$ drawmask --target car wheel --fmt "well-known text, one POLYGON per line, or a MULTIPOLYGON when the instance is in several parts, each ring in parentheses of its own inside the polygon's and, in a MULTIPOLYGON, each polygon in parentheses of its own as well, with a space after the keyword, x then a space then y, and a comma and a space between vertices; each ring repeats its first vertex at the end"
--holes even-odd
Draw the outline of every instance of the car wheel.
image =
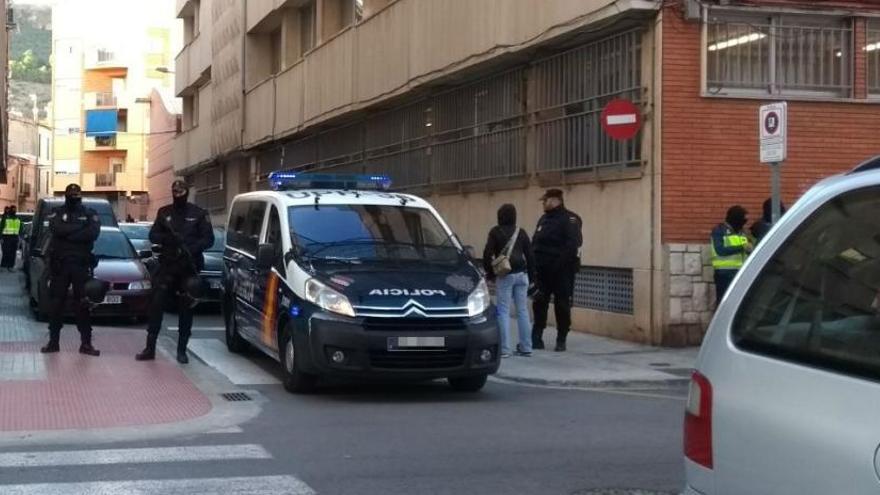
POLYGON ((299 352, 296 348, 294 337, 293 325, 289 324, 285 327, 280 350, 280 356, 283 378, 283 384, 286 390, 293 393, 308 393, 313 392, 316 386, 318 377, 315 375, 302 372, 299 368, 298 360, 296 357, 299 352))
POLYGON ((234 315, 235 315, 235 307, 234 303, 229 303, 225 306, 228 308, 224 313, 225 327, 225 339, 228 350, 233 353, 241 353, 245 351, 247 347, 247 343, 238 332, 237 325, 234 315))
POLYGON ((488 375, 476 375, 478 376, 458 377, 449 377, 448 381, 450 385, 454 390, 462 392, 477 392, 483 388, 487 381, 488 375))

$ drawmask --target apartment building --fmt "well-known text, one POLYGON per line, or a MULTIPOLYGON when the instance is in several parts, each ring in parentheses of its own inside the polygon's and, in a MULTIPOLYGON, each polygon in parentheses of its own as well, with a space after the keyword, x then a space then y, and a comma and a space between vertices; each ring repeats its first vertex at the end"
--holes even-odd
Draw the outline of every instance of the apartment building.
POLYGON ((120 218, 130 214, 136 218, 145 218, 148 200, 146 175, 149 169, 147 153, 150 128, 150 93, 153 88, 173 88, 172 56, 175 39, 175 21, 169 14, 174 7, 171 0, 101 2, 96 0, 58 2, 53 7, 53 67, 51 120, 54 131, 54 164, 52 178, 52 191, 60 195, 69 183, 79 183, 86 195, 104 197, 110 200, 120 218))
POLYGON ((758 161, 757 108, 766 101, 789 101, 790 155, 783 172, 785 200, 791 202, 819 178, 838 172, 878 151, 880 61, 879 6, 870 1, 725 0, 721 1, 575 0, 264 0, 177 0, 177 14, 184 22, 185 47, 176 57, 176 94, 183 98, 183 132, 175 140, 175 170, 193 184, 196 200, 222 219, 231 198, 239 192, 265 187, 267 173, 279 169, 390 174, 398 189, 423 195, 436 205, 464 241, 480 250, 502 202, 519 206, 521 225, 532 229, 541 213, 537 199, 545 187, 563 187, 568 205, 584 219, 583 266, 575 284, 575 329, 641 342, 676 345, 699 342, 712 313, 713 297, 707 247, 709 232, 731 204, 743 203, 756 219, 769 190, 769 173, 758 161), (601 111, 612 99, 628 99, 641 109, 642 129, 634 139, 613 141, 600 126, 601 111))
POLYGON ((155 219, 158 209, 172 201, 171 192, 171 186, 175 178, 173 158, 173 151, 174 135, 180 131, 182 108, 180 99, 174 97, 170 88, 153 90, 150 95, 150 110, 151 134, 148 139, 148 153, 149 169, 146 177, 150 200, 147 212, 147 218, 151 220, 155 219))

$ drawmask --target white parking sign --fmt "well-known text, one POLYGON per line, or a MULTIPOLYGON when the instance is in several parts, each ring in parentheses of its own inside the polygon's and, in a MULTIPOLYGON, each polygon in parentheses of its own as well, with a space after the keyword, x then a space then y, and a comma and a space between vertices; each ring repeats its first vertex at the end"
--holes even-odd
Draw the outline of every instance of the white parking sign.
POLYGON ((763 163, 778 163, 784 161, 787 155, 787 102, 781 102, 761 106, 759 112, 760 161, 763 163))

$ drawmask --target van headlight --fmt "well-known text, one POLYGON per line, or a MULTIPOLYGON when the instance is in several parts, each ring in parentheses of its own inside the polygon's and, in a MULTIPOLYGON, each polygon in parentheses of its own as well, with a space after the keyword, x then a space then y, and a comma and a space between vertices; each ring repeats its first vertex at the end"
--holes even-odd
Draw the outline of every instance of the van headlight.
POLYGON ((488 287, 484 279, 481 279, 475 290, 470 294, 467 301, 468 315, 471 317, 477 316, 483 313, 488 309, 490 302, 490 296, 488 287))
POLYGON ((305 285, 305 299, 309 302, 316 305, 324 310, 346 316, 355 317, 355 312, 347 297, 321 283, 315 279, 309 279, 305 285))

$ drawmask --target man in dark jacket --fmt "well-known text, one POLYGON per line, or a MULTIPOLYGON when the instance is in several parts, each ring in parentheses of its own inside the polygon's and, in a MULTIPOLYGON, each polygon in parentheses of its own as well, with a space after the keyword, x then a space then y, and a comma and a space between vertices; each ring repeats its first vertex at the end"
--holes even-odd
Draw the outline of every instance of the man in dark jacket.
POLYGON ((150 231, 149 238, 153 244, 161 246, 159 253, 159 266, 154 278, 154 292, 149 313, 150 317, 147 330, 148 334, 145 349, 135 357, 139 361, 155 359, 155 348, 162 321, 164 303, 167 297, 177 298, 179 315, 177 361, 183 364, 188 362, 186 350, 192 327, 194 298, 192 294, 193 286, 199 284, 198 275, 204 265, 203 252, 214 244, 214 235, 209 216, 205 210, 187 201, 189 190, 188 184, 181 180, 176 180, 172 185, 173 203, 160 208, 157 213, 157 217, 150 231))
POLYGON ((69 184, 65 190, 65 205, 53 208, 49 216, 49 233, 50 237, 47 254, 50 278, 49 282, 50 306, 49 343, 40 350, 44 353, 54 353, 60 350, 59 340, 68 288, 72 285, 74 299, 76 307, 76 319, 81 338, 80 353, 97 357, 101 353, 92 346, 92 328, 90 322, 90 306, 85 293, 85 283, 91 279, 95 261, 92 252, 94 244, 100 233, 99 217, 95 211, 83 206, 81 188, 76 184, 69 184))
MULTIPOLYGON (((768 198, 763 204, 763 213, 761 219, 752 224, 751 232, 755 240, 756 244, 762 240, 773 226, 772 215, 772 198, 768 198)), ((785 205, 780 202, 780 210, 781 214, 785 214, 785 205)))
POLYGON ((542 198, 545 213, 539 221, 532 243, 537 268, 536 289, 533 302, 534 324, 532 335, 534 349, 544 349, 543 332, 546 326, 550 300, 553 297, 557 329, 555 352, 566 351, 566 338, 571 326, 571 310, 575 275, 579 268, 579 250, 582 244, 581 218, 564 207, 563 191, 556 189, 549 189, 542 198))
POLYGON ((496 280, 496 296, 501 337, 501 357, 510 357, 509 330, 511 301, 516 308, 519 342, 516 347, 516 354, 522 356, 530 356, 532 352, 532 338, 527 303, 527 294, 530 283, 535 277, 535 264, 529 236, 517 226, 517 213, 513 204, 505 204, 500 207, 497 214, 498 224, 490 230, 483 256, 483 262, 488 280, 496 280), (511 272, 497 277, 492 262, 501 256, 507 256, 511 272))

